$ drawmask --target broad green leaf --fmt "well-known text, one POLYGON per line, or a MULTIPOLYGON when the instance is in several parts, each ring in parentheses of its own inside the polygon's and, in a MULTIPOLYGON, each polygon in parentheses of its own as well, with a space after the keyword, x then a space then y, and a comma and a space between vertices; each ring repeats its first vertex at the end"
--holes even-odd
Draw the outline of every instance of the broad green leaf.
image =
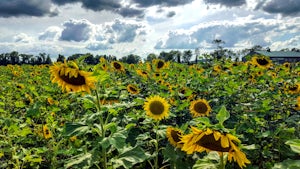
POLYGON ((92 156, 92 154, 88 153, 84 154, 80 154, 75 156, 71 158, 67 161, 66 162, 65 166, 63 167, 68 168, 79 168, 86 169, 90 168, 91 164, 92 156))
POLYGON ((289 140, 284 143, 288 145, 289 145, 292 150, 293 151, 300 154, 300 139, 292 139, 294 140, 289 140))
POLYGON ((122 153, 116 158, 111 159, 111 160, 113 164, 113 168, 117 168, 121 166, 122 166, 127 169, 133 168, 132 167, 132 166, 138 163, 144 162, 146 160, 150 157, 150 155, 145 153, 143 149, 141 147, 137 146, 135 147, 130 147, 123 149, 122 153))
POLYGON ((90 127, 84 124, 80 123, 67 123, 66 122, 65 127, 64 135, 67 136, 81 135, 86 133, 90 128, 90 127))
POLYGON ((227 110, 225 106, 223 105, 216 116, 216 117, 219 122, 219 124, 223 125, 223 122, 227 120, 230 116, 230 114, 227 110))
POLYGON ((128 134, 126 130, 122 130, 124 131, 120 131, 113 134, 109 140, 110 144, 114 146, 119 151, 124 148, 126 144, 125 143, 126 139, 128 134))

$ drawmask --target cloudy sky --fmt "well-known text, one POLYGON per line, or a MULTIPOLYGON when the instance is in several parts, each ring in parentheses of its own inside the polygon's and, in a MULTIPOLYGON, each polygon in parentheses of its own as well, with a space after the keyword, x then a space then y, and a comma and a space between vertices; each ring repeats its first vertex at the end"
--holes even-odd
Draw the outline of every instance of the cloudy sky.
POLYGON ((225 42, 224 47, 235 49, 249 48, 256 44, 265 47, 269 47, 273 50, 279 50, 283 48, 300 48, 300 0, 0 0, 0 53, 7 53, 15 50, 20 52, 29 54, 48 53, 55 59, 59 53, 67 56, 77 53, 110 54, 120 57, 130 54, 137 54, 145 58, 150 53, 158 53, 162 50, 166 51, 177 49, 192 49, 199 48, 202 53, 216 48, 211 42, 215 39, 221 39, 225 42))

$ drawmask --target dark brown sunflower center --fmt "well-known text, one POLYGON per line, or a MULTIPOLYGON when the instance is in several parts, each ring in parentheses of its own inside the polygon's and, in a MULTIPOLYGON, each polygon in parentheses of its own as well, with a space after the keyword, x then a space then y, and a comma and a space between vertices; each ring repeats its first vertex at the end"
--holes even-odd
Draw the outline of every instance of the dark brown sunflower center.
POLYGON ((294 85, 296 86, 293 86, 289 87, 289 90, 292 91, 296 91, 298 88, 298 86, 294 85))
POLYGON ((121 69, 121 65, 120 64, 115 62, 113 65, 115 69, 120 70, 121 69))
POLYGON ((171 136, 173 140, 177 143, 182 140, 180 138, 179 136, 180 134, 178 131, 172 130, 171 132, 171 136))
MULTIPOLYGON (((79 72, 77 77, 72 76, 72 77, 67 76, 69 75, 68 73, 66 77, 66 75, 60 75, 60 77, 62 80, 68 84, 74 85, 77 86, 85 85, 86 83, 85 77, 81 75, 80 74, 79 72)), ((60 74, 60 72, 58 73, 60 74)))
POLYGON ((228 148, 223 148, 221 144, 221 139, 220 139, 216 141, 213 135, 214 134, 209 134, 211 135, 205 135, 198 141, 195 143, 198 145, 208 149, 212 151, 225 152, 229 152, 231 146, 227 147, 228 148))
POLYGON ((162 61, 158 61, 157 66, 158 69, 162 68, 164 66, 164 62, 162 61))
POLYGON ((164 111, 164 106, 162 102, 158 101, 154 101, 150 103, 150 109, 151 113, 155 115, 159 115, 163 113, 164 111))
POLYGON ((137 92, 137 89, 135 87, 131 86, 129 87, 132 92, 137 92))
POLYGON ((269 64, 269 61, 267 59, 263 58, 258 58, 257 61, 258 64, 262 66, 264 66, 269 64))
POLYGON ((200 114, 205 114, 207 112, 208 108, 206 104, 202 102, 197 102, 196 104, 195 102, 194 109, 195 111, 200 114))

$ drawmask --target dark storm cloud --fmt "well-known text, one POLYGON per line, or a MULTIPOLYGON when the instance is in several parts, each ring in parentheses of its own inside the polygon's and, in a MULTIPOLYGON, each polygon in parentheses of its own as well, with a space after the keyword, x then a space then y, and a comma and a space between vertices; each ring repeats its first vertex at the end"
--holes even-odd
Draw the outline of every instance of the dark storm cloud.
POLYGON ((91 23, 88 21, 84 19, 80 20, 71 20, 64 22, 63 27, 64 25, 64 29, 62 31, 60 38, 60 40, 71 41, 79 42, 82 41, 87 41, 91 37, 92 27, 91 23))
POLYGON ((227 7, 241 6, 245 4, 246 4, 246 0, 205 0, 203 1, 207 4, 218 4, 223 6, 223 5, 227 7))
POLYGON ((192 2, 194 0, 131 0, 135 3, 138 4, 139 7, 148 7, 157 5, 161 6, 165 6, 169 7, 174 6, 184 5, 192 2))
POLYGON ((0 3, 0 17, 27 16, 46 16, 46 15, 51 16, 55 16, 59 13, 56 11, 51 11, 51 1, 49 0, 38 1, 36 0, 1 0, 0 3))
POLYGON ((111 11, 117 13, 123 16, 124 17, 143 17, 144 15, 144 10, 142 9, 137 9, 135 8, 122 6, 121 2, 118 0, 52 0, 55 4, 62 5, 64 5, 70 3, 81 3, 83 8, 88 9, 95 11, 104 11, 102 10, 111 11))
POLYGON ((274 0, 270 1, 262 1, 257 5, 256 9, 261 9, 269 13, 275 13, 281 14, 284 16, 291 16, 300 15, 300 1, 298 0, 284 0, 286 1, 280 0, 274 0))
POLYGON ((136 17, 142 18, 144 15, 144 10, 131 8, 127 7, 123 7, 125 8, 121 8, 117 10, 117 14, 118 13, 123 16, 126 17, 133 17, 138 16, 136 17))

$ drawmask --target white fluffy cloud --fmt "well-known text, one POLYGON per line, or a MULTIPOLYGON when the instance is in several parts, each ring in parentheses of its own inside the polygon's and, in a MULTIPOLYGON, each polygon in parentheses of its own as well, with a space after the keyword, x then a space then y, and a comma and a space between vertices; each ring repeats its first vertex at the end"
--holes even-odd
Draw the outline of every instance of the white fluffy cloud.
POLYGON ((28 36, 30 35, 28 35, 24 33, 20 33, 18 34, 13 37, 14 42, 25 43, 29 43, 35 40, 33 39, 35 38, 28 36))
MULTIPOLYGON (((203 48, 209 48, 214 47, 211 42, 215 39, 220 39, 225 41, 224 47, 230 48, 234 48, 238 46, 242 43, 246 43, 252 45, 257 45, 266 46, 270 45, 271 41, 271 37, 274 32, 272 32, 280 27, 284 23, 278 21, 274 19, 258 19, 254 20, 247 20, 241 21, 234 20, 232 21, 214 22, 203 23, 186 30, 175 30, 171 31, 163 38, 159 40, 156 44, 155 48, 160 49, 194 49, 198 47, 203 48)), ((299 30, 300 26, 297 27, 299 30)))
POLYGON ((44 40, 51 41, 58 40, 62 32, 62 29, 60 27, 56 26, 50 26, 52 27, 48 27, 44 32, 40 33, 38 39, 40 40, 44 40))

